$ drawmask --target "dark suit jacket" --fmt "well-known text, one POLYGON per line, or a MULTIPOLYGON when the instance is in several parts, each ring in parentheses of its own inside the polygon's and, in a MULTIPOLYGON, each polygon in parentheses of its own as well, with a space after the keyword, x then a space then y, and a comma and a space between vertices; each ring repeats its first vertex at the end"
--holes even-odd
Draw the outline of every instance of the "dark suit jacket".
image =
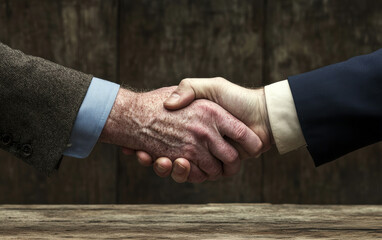
POLYGON ((335 159, 359 148, 372 144, 382 140, 382 49, 367 55, 355 57, 343 62, 318 69, 313 71, 288 78, 301 127, 310 153, 314 160, 316 165, 320 165, 327 162, 335 159))
POLYGON ((43 59, 26 55, 19 51, 10 48, 0 43, 0 148, 12 153, 19 158, 32 165, 44 173, 48 174, 58 166, 63 152, 67 147, 72 129, 77 113, 93 77, 53 63, 43 59))

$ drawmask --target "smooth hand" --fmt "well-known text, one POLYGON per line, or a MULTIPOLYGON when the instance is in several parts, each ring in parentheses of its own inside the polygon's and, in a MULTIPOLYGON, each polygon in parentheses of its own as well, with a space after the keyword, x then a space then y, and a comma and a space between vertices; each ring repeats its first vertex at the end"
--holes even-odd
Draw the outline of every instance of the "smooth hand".
POLYGON ((231 175, 239 171, 240 161, 237 150, 228 143, 226 138, 241 145, 245 150, 252 154, 258 154, 263 145, 257 135, 241 122, 215 103, 205 100, 198 100, 191 103, 187 108, 176 111, 169 111, 164 108, 163 103, 176 88, 170 87, 144 93, 135 93, 125 89, 120 90, 114 105, 100 137, 100 141, 115 144, 126 148, 139 150, 155 159, 166 155, 166 163, 157 165, 155 169, 158 175, 168 175, 172 170, 171 160, 183 161, 188 181, 193 182, 201 182, 205 180, 213 180, 222 175, 231 175))

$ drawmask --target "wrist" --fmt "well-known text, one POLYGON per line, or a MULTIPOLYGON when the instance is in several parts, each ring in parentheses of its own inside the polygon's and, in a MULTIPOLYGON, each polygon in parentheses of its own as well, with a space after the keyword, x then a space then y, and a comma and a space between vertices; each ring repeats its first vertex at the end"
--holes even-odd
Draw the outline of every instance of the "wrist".
POLYGON ((266 101, 264 86, 260 88, 255 90, 257 92, 257 96, 258 100, 257 99, 258 104, 258 108, 256 112, 259 113, 259 123, 261 126, 265 135, 265 139, 266 145, 271 144, 275 144, 275 142, 273 136, 269 119, 269 116, 266 101))
POLYGON ((273 136, 270 122, 269 117, 269 115, 266 102, 265 91, 263 86, 261 89, 261 103, 263 123, 265 127, 269 137, 270 141, 270 142, 272 145, 275 144, 275 141, 273 136))
POLYGON ((128 117, 130 111, 133 111, 133 106, 136 106, 137 98, 137 93, 131 91, 126 89, 120 88, 118 92, 117 96, 111 111, 107 119, 104 127, 99 138, 99 142, 121 145, 122 142, 126 142, 125 139, 120 139, 123 133, 126 139, 126 133, 130 132, 130 125, 125 122, 128 117))

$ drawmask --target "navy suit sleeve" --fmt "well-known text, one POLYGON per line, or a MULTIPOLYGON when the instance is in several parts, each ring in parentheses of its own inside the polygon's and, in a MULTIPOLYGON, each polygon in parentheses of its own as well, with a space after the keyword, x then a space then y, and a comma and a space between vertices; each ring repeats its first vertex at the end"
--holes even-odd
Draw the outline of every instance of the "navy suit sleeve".
POLYGON ((382 49, 370 54, 352 58, 346 61, 328 66, 306 73, 294 76, 288 78, 301 127, 310 153, 314 161, 316 166, 326 163, 355 150, 382 140, 382 49))

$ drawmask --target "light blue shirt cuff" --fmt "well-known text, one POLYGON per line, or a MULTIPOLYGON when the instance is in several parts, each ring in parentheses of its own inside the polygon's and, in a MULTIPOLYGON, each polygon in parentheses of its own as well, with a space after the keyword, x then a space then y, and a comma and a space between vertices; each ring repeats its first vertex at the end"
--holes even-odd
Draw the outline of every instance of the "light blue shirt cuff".
POLYGON ((120 86, 117 84, 97 78, 93 78, 80 108, 73 127, 68 148, 64 151, 63 155, 78 158, 85 158, 90 154, 98 139, 101 133, 115 101, 120 86))

